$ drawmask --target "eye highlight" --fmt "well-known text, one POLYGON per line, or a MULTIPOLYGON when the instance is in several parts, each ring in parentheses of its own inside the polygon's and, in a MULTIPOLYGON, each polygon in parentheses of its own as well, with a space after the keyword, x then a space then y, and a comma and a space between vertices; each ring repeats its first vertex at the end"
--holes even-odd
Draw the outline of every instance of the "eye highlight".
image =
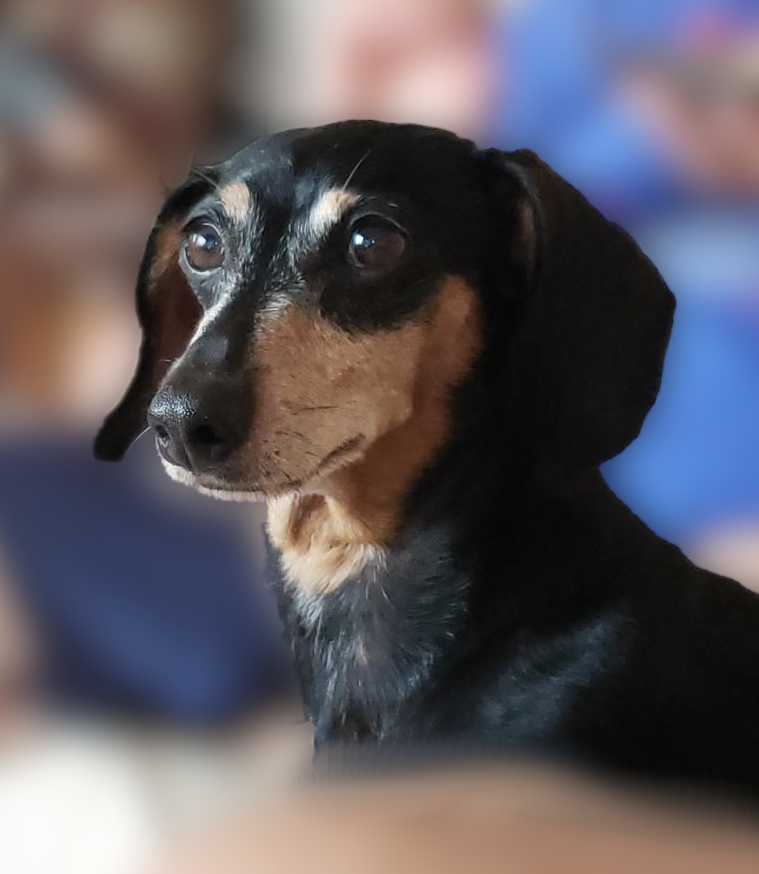
POLYGON ((223 241, 217 228, 208 222, 199 222, 190 225, 185 231, 184 250, 186 260, 190 267, 197 272, 206 273, 219 269, 224 264, 225 252, 223 241))
POLYGON ((371 216, 360 220, 351 228, 348 252, 348 262, 355 268, 365 274, 376 276, 388 273, 396 267, 405 253, 407 242, 406 236, 397 226, 379 217, 371 216))

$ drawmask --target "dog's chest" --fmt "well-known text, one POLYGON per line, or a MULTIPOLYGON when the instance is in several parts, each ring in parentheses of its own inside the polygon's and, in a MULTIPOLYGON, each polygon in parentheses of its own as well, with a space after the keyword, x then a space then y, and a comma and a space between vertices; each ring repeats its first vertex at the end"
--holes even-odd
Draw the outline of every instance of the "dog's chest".
POLYGON ((430 682, 463 632, 467 618, 467 579, 454 568, 445 537, 439 533, 411 546, 393 549, 382 566, 369 568, 334 591, 320 597, 283 584, 281 601, 283 616, 303 682, 307 708, 316 729, 317 743, 331 740, 386 739, 400 722, 408 723, 410 703, 416 693, 430 682))

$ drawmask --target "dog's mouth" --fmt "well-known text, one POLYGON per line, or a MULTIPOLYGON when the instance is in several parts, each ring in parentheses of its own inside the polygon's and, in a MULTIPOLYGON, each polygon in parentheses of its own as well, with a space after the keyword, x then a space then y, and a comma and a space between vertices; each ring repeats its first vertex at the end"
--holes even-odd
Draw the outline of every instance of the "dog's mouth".
POLYGON ((257 502, 270 500, 288 493, 308 491, 309 487, 320 480, 357 461, 363 456, 366 440, 365 435, 357 435, 329 452, 317 466, 308 475, 295 479, 286 479, 280 482, 252 482, 242 478, 219 476, 207 473, 196 473, 162 459, 163 464, 171 478, 202 493, 222 500, 240 502, 257 502))

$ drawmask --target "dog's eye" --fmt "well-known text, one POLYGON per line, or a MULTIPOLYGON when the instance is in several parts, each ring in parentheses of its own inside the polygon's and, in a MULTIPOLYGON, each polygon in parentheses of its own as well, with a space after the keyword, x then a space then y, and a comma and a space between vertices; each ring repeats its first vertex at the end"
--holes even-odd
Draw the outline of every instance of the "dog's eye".
POLYGON ((376 275, 388 272, 398 264, 406 249, 406 237, 399 229, 389 223, 383 223, 379 218, 370 218, 355 225, 351 231, 348 256, 349 263, 364 273, 376 275))
POLYGON ((196 225, 192 225, 185 231, 185 255, 188 263, 192 269, 201 272, 208 272, 219 269, 223 264, 225 255, 223 242, 217 229, 208 223, 201 223, 196 225))

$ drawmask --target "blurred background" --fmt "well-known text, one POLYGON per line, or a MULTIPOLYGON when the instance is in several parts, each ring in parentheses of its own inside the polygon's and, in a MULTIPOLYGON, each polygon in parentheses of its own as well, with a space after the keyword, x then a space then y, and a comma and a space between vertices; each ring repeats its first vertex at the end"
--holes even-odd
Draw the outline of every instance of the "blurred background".
POLYGON ((38 805, 41 794, 70 808, 61 840, 84 857, 66 868, 84 874, 119 870, 164 833, 154 814, 156 772, 176 809, 190 798, 223 795, 250 739, 264 732, 255 754, 271 760, 271 737, 286 738, 284 761, 309 748, 308 731, 289 731, 301 719, 265 580, 261 509, 215 504, 174 486, 162 474, 147 436, 116 469, 91 460, 91 438, 132 377, 140 340, 134 309, 134 282, 145 240, 168 189, 183 182, 191 165, 220 160, 265 131, 355 117, 418 122, 449 128, 486 146, 532 149, 642 243, 674 290, 679 305, 661 395, 638 441, 603 469, 609 484, 651 527, 702 564, 759 589, 759 124, 759 10, 753 0, 224 0, 6 0, 0 3, 0 749, 23 750, 34 736, 46 752, 0 767, 0 871, 11 874, 57 871, 55 841, 36 845, 23 817, 61 822, 60 804, 38 805), (94 796, 108 841, 96 852, 90 839, 70 839, 92 817, 94 796), (95 741, 59 727, 86 716, 112 725, 95 741), (136 724, 141 755, 134 757, 136 724))

